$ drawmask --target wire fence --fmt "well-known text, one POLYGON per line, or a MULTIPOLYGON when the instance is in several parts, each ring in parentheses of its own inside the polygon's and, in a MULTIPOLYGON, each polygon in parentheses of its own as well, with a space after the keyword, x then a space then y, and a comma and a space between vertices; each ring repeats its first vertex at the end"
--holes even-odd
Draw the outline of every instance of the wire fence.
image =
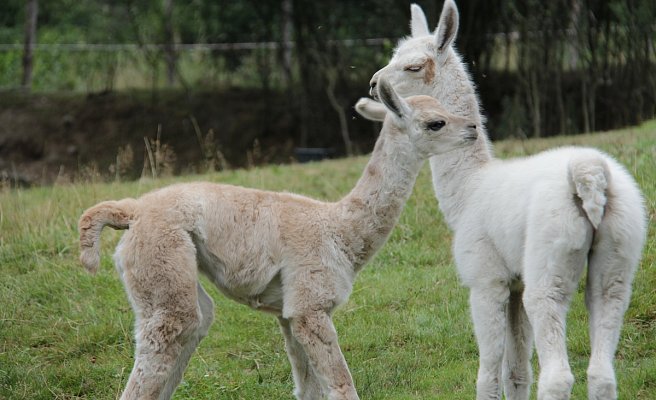
MULTIPOLYGON (((219 87, 223 86, 260 87, 264 82, 272 87, 285 85, 285 72, 281 54, 285 50, 294 51, 295 42, 239 42, 235 43, 202 43, 165 45, 152 43, 142 44, 119 44, 115 43, 97 44, 80 43, 38 44, 33 45, 34 61, 32 91, 67 91, 90 92, 127 89, 157 89, 167 87, 219 87), (175 55, 175 74, 173 83, 167 79, 166 52, 171 50, 175 55)), ((0 44, 0 89, 9 90, 20 87, 24 44, 0 44)), ((326 45, 358 52, 364 49, 391 46, 395 40, 386 38, 331 40, 326 45)))
MULTIPOLYGON (((59 44, 35 44, 33 48, 38 51, 108 51, 131 50, 141 49, 144 50, 163 50, 170 45, 153 43, 143 44, 115 43, 98 44, 84 43, 61 43, 59 44)), ((276 49, 288 47, 291 48, 295 47, 295 42, 280 42, 271 41, 267 42, 247 42, 225 43, 176 43, 171 46, 176 50, 215 51, 269 49, 276 49)), ((355 46, 363 45, 368 46, 379 46, 396 39, 384 38, 369 38, 367 39, 358 39, 330 40, 326 42, 330 45, 355 46)), ((24 45, 16 43, 14 44, 0 44, 0 51, 17 50, 23 50, 24 45)))

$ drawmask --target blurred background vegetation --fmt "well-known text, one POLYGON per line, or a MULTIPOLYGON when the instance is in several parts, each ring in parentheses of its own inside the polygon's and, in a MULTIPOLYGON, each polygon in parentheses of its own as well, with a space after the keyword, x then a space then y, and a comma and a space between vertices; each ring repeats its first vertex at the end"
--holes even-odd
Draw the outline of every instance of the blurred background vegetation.
MULTIPOLYGON (((397 40, 409 33, 409 0, 314 1, 302 0, 48 0, 2 0, 0 8, 0 171, 17 182, 51 182, 85 170, 92 176, 136 177, 140 175, 185 172, 288 161, 299 157, 298 147, 322 147, 328 155, 345 155, 369 152, 378 129, 357 117, 352 108, 357 98, 367 94, 370 75, 385 65, 397 40)), ((525 138, 605 130, 640 123, 656 114, 656 3, 652 0, 459 0, 460 27, 456 43, 478 86, 492 139, 525 138)), ((436 26, 443 0, 419 0, 432 27, 436 26)))

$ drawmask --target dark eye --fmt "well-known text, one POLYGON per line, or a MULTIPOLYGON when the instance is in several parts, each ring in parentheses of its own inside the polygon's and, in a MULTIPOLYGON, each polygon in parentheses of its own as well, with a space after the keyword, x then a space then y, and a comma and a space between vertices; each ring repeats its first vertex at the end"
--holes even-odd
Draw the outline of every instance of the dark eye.
POLYGON ((423 65, 411 65, 404 68, 405 71, 415 72, 419 72, 423 67, 423 65))
POLYGON ((434 131, 438 131, 445 126, 445 121, 441 120, 436 120, 438 121, 432 121, 427 123, 426 127, 431 130, 434 131))

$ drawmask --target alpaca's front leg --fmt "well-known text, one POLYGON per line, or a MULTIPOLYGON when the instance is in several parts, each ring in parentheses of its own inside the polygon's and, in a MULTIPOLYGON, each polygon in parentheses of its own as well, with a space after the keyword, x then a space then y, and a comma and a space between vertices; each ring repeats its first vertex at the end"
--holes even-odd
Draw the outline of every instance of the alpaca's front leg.
POLYGON ((291 328, 289 319, 279 318, 280 327, 285 339, 286 349, 291 366, 295 385, 295 395, 297 399, 304 400, 323 399, 325 395, 322 390, 321 383, 309 361, 304 349, 292 334, 291 328))
POLYGON ((512 278, 505 267, 504 262, 497 254, 495 246, 489 240, 477 240, 483 233, 463 229, 457 231, 454 240, 454 253, 463 285, 470 287, 470 306, 479 352, 479 367, 477 383, 477 400, 494 400, 501 399, 502 361, 503 363, 506 329, 506 317, 507 305, 510 294, 509 284, 512 278))
POLYGON ((290 319, 290 326, 292 335, 300 344, 305 352, 313 369, 326 389, 329 400, 359 400, 347 365, 337 341, 337 334, 330 317, 324 310, 308 310, 290 319))
POLYGON ((470 297, 471 309, 480 356, 477 384, 477 400, 491 400, 501 399, 501 369, 504 352, 506 313, 509 291, 507 286, 500 282, 487 286, 471 288, 470 297))

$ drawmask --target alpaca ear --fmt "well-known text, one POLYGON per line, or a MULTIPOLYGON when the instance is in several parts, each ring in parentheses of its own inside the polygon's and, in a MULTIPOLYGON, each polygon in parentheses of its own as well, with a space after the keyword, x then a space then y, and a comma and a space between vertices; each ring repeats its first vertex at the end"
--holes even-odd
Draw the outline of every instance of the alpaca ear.
POLYGON ((446 51, 451 44, 457 34, 459 23, 459 15, 458 10, 453 0, 445 0, 436 33, 436 41, 438 56, 446 54, 446 51))
POLYGON ((405 120, 411 112, 411 109, 407 102, 397 94, 391 85, 387 80, 380 78, 377 86, 379 97, 383 103, 391 113, 401 121, 405 120))
POLYGON ((430 34, 426 17, 420 6, 416 4, 411 4, 411 36, 414 37, 426 36, 430 34))
POLYGON ((376 121, 383 121, 387 113, 387 108, 381 103, 373 100, 369 98, 362 98, 356 103, 355 108, 360 115, 369 120, 376 121))

